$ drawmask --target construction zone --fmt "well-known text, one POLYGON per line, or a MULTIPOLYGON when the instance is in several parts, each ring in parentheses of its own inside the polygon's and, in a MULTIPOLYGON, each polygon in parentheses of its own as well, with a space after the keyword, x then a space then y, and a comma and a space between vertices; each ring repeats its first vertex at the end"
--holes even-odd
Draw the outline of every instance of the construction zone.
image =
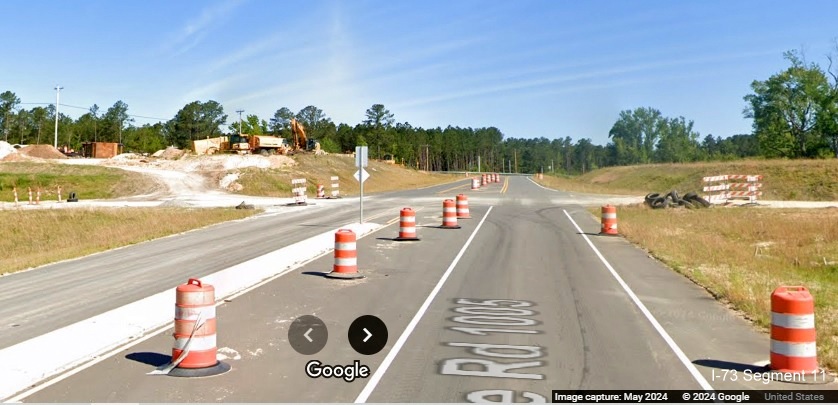
POLYGON ((113 145, 93 145, 80 153, 47 145, 0 145, 0 229, 12 238, 0 239, 6 258, 0 267, 0 318, 6 326, 0 336, 0 363, 13 365, 0 371, 0 399, 10 402, 174 401, 203 390, 197 401, 300 401, 288 385, 326 394, 313 399, 339 402, 396 401, 417 379, 398 377, 417 372, 461 397, 422 397, 429 402, 484 395, 483 366, 498 365, 492 357, 528 359, 521 371, 546 380, 530 395, 548 397, 556 382, 571 377, 542 360, 547 352, 590 353, 594 360, 576 359, 575 368, 590 364, 595 373, 631 386, 658 374, 652 383, 680 389, 779 390, 801 386, 811 395, 836 389, 834 370, 838 360, 838 291, 834 277, 838 255, 838 210, 771 210, 776 201, 762 200, 773 177, 711 169, 677 187, 697 191, 623 195, 571 192, 549 187, 552 176, 491 172, 432 173, 403 167, 388 159, 325 152, 300 129, 290 142, 260 135, 237 135, 194 141, 192 150, 170 147, 151 153, 120 153, 113 145), (363 388, 374 371, 390 368, 382 395, 363 388), (762 381, 712 380, 726 369, 757 374, 762 381), (319 390, 322 373, 347 372, 328 390, 319 390), (591 340, 578 334, 578 328, 594 331, 602 324, 613 328, 591 340), (331 360, 317 369, 297 354, 331 360), (613 358, 623 359, 628 368, 615 367, 613 358), (273 373, 289 378, 277 385, 273 373), (676 346, 686 362, 672 353, 676 346))

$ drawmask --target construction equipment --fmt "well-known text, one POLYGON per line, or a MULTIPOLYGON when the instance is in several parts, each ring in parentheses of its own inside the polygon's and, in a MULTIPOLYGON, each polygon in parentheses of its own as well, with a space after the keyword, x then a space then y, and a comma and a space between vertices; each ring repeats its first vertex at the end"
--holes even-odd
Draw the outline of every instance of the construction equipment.
POLYGON ((233 134, 233 135, 193 141, 193 150, 198 154, 233 153, 243 154, 256 153, 265 155, 274 154, 285 154, 290 148, 286 140, 280 137, 268 135, 233 134))
POLYGON ((276 154, 284 154, 289 147, 287 141, 283 138, 275 136, 265 135, 247 135, 247 142, 251 153, 259 153, 263 155, 276 154))
POLYGON ((305 131, 301 123, 294 118, 292 118, 290 124, 291 130, 294 137, 294 151, 305 150, 309 150, 309 148, 305 131))

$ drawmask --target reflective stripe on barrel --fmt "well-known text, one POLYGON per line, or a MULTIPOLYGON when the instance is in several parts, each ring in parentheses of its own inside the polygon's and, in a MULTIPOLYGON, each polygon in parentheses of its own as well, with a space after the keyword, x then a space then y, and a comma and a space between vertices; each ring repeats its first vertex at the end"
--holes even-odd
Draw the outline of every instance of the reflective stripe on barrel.
POLYGON ((470 218, 470 215, 468 205, 468 200, 466 194, 458 194, 456 197, 456 208, 457 218, 470 218))
POLYGON ((174 326, 174 341, 172 355, 173 360, 179 358, 189 343, 188 355, 176 366, 182 368, 203 368, 215 366, 218 362, 216 357, 217 353, 216 338, 217 329, 215 305, 215 290, 213 286, 203 283, 197 279, 189 279, 187 283, 177 287, 174 326))
POLYGON ((334 265, 333 270, 337 273, 357 273, 357 268, 356 234, 352 230, 346 229, 340 229, 335 234, 334 265))
POLYGON ((616 235, 618 234, 617 227, 617 218, 616 207, 610 205, 602 206, 601 233, 603 234, 616 235))
POLYGON ((399 238, 416 238, 416 222, 415 211, 411 208, 407 207, 400 210, 399 238))
POLYGON ((818 371, 814 306, 814 301, 808 290, 801 286, 780 286, 771 295, 770 365, 771 369, 783 372, 802 373, 812 373, 818 371))
POLYGON ((454 200, 448 199, 443 201, 443 227, 453 227, 457 226, 457 216, 456 211, 455 204, 454 200))

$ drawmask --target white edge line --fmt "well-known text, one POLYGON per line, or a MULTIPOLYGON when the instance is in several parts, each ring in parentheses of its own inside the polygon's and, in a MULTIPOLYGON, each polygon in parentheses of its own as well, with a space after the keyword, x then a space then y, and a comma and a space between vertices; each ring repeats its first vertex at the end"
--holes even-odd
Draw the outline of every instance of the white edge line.
MULTIPOLYGON (((3 400, 4 403, 19 403, 24 399, 36 393, 68 378, 97 364, 123 351, 139 344, 172 328, 172 322, 168 321, 163 325, 153 327, 144 335, 136 339, 130 341, 90 360, 60 374, 52 378, 45 382, 20 393, 15 396, 3 400)), ((276 279, 300 268, 316 260, 333 252, 334 249, 329 249, 321 254, 306 260, 252 286, 248 287, 220 300, 215 303, 216 307, 233 300, 276 279)), ((379 227, 359 236, 358 239, 371 235, 385 227, 379 227)))
POLYGON ((532 182, 532 183, 545 190, 552 191, 558 191, 550 188, 548 188, 534 181, 531 176, 527 176, 527 179, 532 182))
POLYGON ((707 391, 714 391, 714 389, 700 373, 672 338, 659 323, 631 289, 620 276, 594 245, 566 210, 562 210, 580 234, 617 281, 634 303, 640 310, 658 333, 664 339, 671 349, 686 368, 703 389, 707 391))
POLYGON ((439 281, 400 336, 387 355, 356 399, 354 403, 365 403, 407 340, 452 272, 482 226, 491 211, 493 207, 491 205, 477 226, 439 281))

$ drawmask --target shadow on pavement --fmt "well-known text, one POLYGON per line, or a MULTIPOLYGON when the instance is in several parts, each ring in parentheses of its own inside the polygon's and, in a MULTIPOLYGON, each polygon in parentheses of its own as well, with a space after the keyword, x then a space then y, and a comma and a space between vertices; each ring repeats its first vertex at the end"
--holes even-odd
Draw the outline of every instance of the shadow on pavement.
POLYGON ((609 238, 618 237, 621 235, 613 235, 597 233, 587 232, 578 232, 575 234, 579 235, 598 236, 607 237, 609 238))
POLYGON ((158 367, 169 363, 171 359, 171 355, 158 353, 148 352, 139 352, 137 353, 131 353, 125 356, 125 358, 131 360, 135 361, 156 367, 158 367))
POLYGON ((707 359, 693 361, 693 364, 708 367, 720 369, 731 370, 742 372, 748 371, 749 372, 762 372, 768 370, 768 367, 751 364, 740 363, 721 360, 707 359))
POLYGON ((301 274, 306 275, 317 276, 324 277, 329 273, 327 272, 323 272, 310 271, 306 271, 301 273, 301 274))

